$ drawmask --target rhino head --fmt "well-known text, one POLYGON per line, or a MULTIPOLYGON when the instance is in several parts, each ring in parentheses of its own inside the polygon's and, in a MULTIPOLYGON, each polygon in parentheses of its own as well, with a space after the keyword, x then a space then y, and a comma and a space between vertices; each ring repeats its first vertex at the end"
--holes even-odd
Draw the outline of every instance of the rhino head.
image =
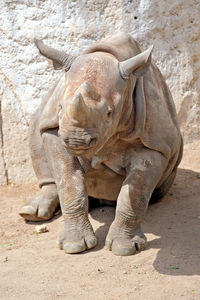
POLYGON ((132 96, 136 81, 137 76, 142 76, 149 67, 151 60, 152 47, 145 51, 127 60, 120 62, 111 54, 104 52, 97 52, 85 54, 77 57, 74 57, 44 45, 41 41, 36 41, 36 44, 42 54, 52 60, 55 68, 61 67, 67 70, 65 88, 59 101, 59 135, 69 152, 75 156, 80 155, 91 156, 98 152, 105 144, 108 140, 124 129, 125 124, 130 118, 134 109, 133 106, 132 96))

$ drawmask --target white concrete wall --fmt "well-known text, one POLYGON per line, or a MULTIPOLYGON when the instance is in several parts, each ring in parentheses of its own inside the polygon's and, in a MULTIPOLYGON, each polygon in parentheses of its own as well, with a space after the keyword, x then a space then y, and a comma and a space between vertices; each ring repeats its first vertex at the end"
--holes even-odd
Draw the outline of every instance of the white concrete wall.
POLYGON ((40 56, 32 41, 34 37, 43 39, 45 43, 74 54, 80 53, 95 41, 109 34, 119 31, 125 31, 131 33, 141 44, 143 49, 154 43, 153 57, 166 79, 171 89, 177 109, 179 120, 186 143, 199 138, 200 126, 200 26, 199 18, 200 14, 200 0, 195 0, 107 0, 0 0, 0 91, 1 115, 0 122, 0 183, 13 182, 32 182, 36 180, 32 170, 28 147, 28 127, 30 116, 38 106, 42 97, 46 92, 60 73, 51 70, 46 60, 40 56))

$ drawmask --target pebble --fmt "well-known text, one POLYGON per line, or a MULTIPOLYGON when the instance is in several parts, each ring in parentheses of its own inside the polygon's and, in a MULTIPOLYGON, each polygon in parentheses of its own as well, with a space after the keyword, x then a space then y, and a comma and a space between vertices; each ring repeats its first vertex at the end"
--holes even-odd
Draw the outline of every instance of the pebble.
POLYGON ((35 232, 38 233, 44 233, 49 231, 48 227, 44 224, 40 225, 35 226, 35 232))

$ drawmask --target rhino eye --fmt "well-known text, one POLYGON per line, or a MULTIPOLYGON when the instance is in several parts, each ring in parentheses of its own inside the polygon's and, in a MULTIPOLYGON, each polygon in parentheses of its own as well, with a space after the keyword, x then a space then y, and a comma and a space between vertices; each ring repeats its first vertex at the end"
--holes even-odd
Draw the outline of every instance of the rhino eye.
POLYGON ((60 103, 58 106, 59 110, 63 109, 62 108, 62 105, 60 103))

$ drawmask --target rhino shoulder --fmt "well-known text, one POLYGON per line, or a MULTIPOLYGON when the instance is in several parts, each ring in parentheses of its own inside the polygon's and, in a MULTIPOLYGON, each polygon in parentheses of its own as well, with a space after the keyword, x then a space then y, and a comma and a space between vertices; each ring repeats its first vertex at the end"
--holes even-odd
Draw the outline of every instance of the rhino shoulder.
POLYGON ((63 91, 65 84, 65 75, 64 73, 61 77, 50 91, 43 99, 41 103, 39 115, 39 124, 40 132, 42 133, 47 130, 50 129, 59 127, 58 126, 58 117, 59 101, 61 97, 60 97, 63 92, 63 91))

